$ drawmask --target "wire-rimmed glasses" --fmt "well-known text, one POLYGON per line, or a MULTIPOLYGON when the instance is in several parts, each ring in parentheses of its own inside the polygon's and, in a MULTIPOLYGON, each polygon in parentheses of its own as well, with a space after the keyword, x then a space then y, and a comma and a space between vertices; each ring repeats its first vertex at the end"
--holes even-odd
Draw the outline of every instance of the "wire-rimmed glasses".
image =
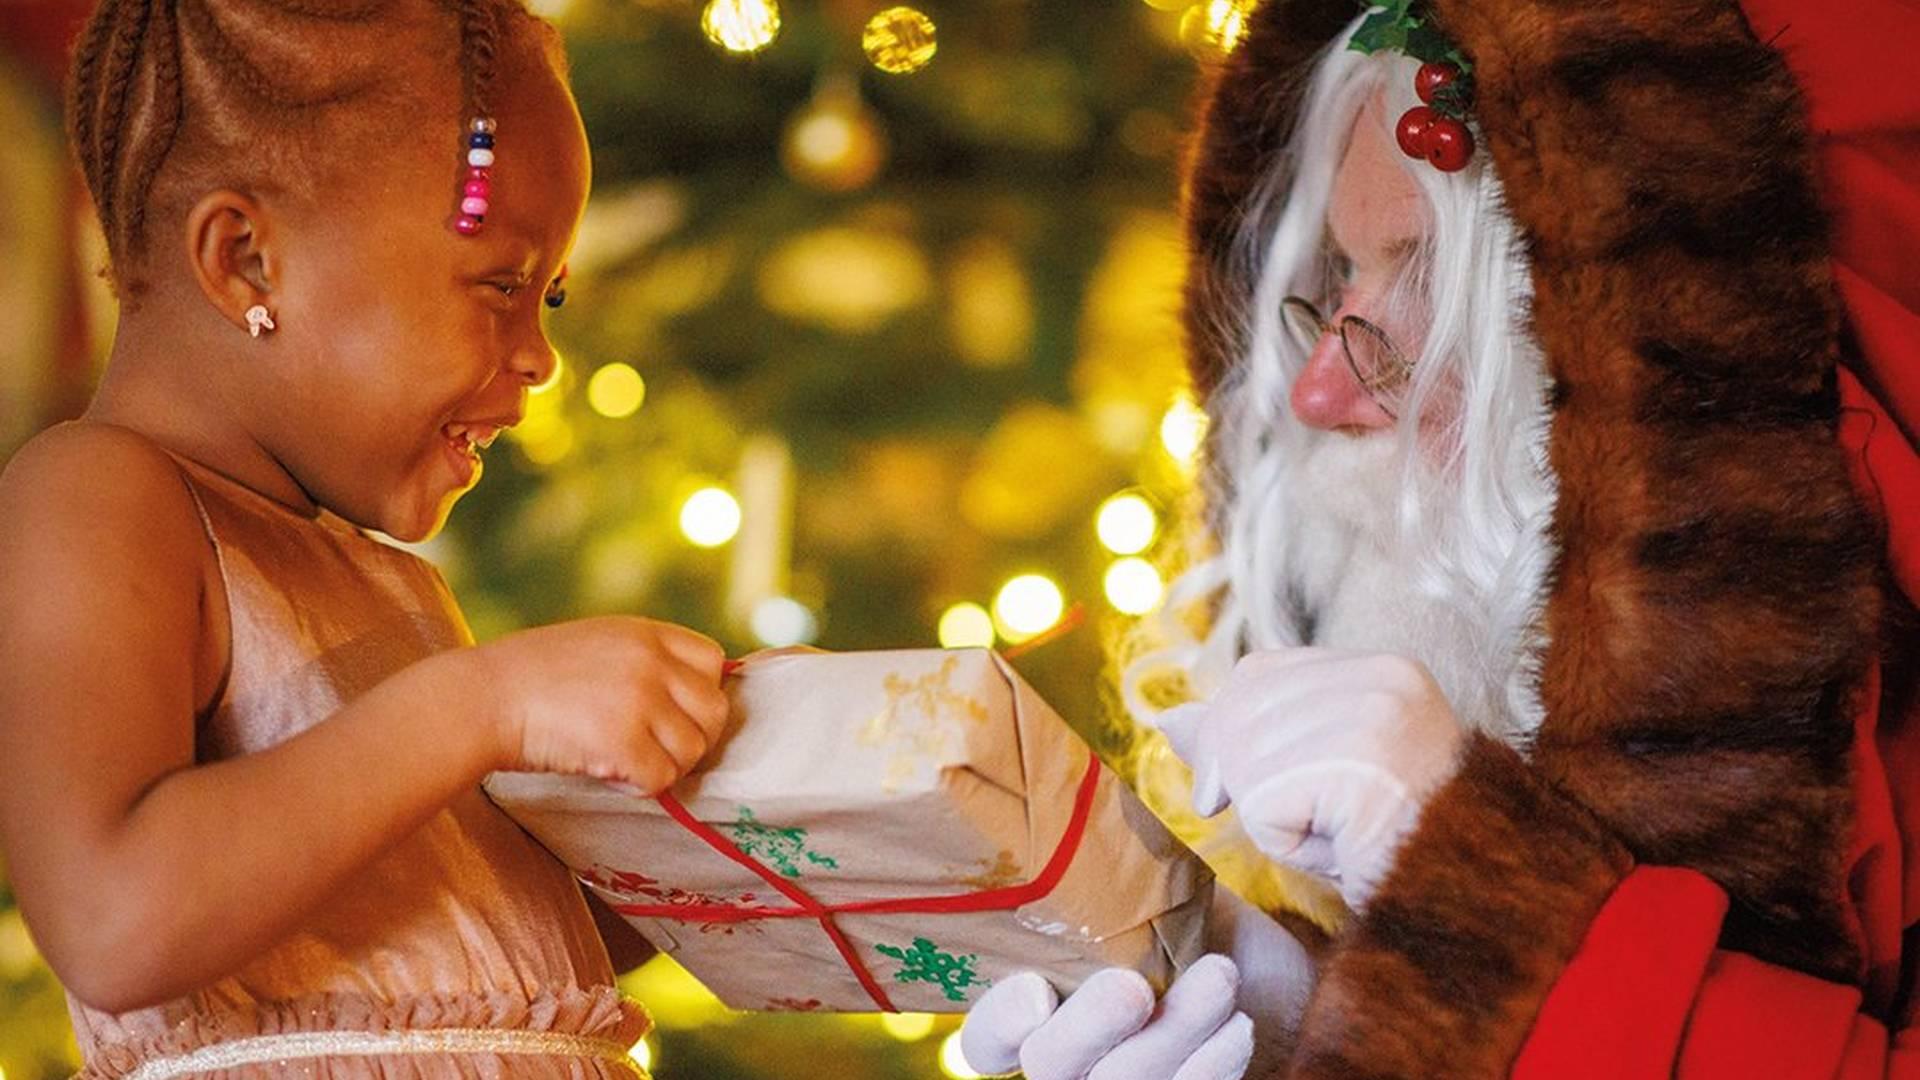
POLYGON ((1341 318, 1337 325, 1330 323, 1313 303, 1299 296, 1286 296, 1282 302, 1283 322, 1304 351, 1310 354, 1328 333, 1337 333, 1350 369, 1363 387, 1384 412, 1397 419, 1413 372, 1413 365, 1380 327, 1359 316, 1350 314, 1341 318))

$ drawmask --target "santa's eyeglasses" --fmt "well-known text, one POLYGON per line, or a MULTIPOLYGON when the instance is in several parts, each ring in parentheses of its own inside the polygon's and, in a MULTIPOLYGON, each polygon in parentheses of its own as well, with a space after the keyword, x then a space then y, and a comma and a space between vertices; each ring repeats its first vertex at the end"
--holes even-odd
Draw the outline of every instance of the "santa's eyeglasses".
POLYGON ((1281 303, 1283 322, 1303 350, 1310 355, 1328 333, 1337 333, 1350 369, 1363 387, 1384 412, 1397 419, 1413 374, 1413 365, 1381 328, 1357 315, 1345 315, 1336 325, 1329 322, 1312 302, 1298 296, 1287 296, 1281 303))

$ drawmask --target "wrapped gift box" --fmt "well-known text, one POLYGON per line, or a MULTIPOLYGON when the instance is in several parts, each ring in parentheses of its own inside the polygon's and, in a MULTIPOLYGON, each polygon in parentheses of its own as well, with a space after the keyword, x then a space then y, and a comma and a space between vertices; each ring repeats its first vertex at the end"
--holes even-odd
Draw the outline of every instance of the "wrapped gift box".
POLYGON ((1213 878, 1000 657, 983 649, 863 653, 788 652, 750 657, 729 680, 734 714, 720 743, 700 768, 660 799, 635 797, 586 778, 524 773, 496 773, 485 784, 491 797, 662 951, 675 957, 726 1003, 739 1009, 962 1012, 994 981, 1021 970, 1039 970, 1065 994, 1103 966, 1129 966, 1160 988, 1199 954, 1213 878))

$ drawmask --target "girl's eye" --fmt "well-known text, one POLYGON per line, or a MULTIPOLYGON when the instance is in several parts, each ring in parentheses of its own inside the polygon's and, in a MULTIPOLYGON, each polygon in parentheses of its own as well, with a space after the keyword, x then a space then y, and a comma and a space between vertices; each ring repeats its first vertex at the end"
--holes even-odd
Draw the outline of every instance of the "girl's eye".
POLYGON ((492 282, 492 286, 505 297, 511 298, 524 288, 524 284, 517 282, 492 282))

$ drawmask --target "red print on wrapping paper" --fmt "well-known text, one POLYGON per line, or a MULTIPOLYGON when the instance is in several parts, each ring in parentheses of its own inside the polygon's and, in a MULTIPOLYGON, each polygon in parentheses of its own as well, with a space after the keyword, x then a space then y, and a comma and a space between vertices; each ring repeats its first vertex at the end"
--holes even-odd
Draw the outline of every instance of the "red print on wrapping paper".
MULTIPOLYGON (((749 892, 731 896, 704 893, 667 886, 643 874, 604 867, 597 864, 588 870, 575 872, 582 882, 619 895, 623 900, 630 901, 640 898, 675 907, 704 907, 714 905, 726 907, 747 907, 753 905, 756 895, 749 892)), ((703 922, 698 924, 700 932, 731 935, 743 924, 703 922)))
POLYGON ((774 1012, 818 1012, 824 1008, 824 1003, 817 999, 798 999, 790 997, 769 999, 763 1011, 774 1012))

